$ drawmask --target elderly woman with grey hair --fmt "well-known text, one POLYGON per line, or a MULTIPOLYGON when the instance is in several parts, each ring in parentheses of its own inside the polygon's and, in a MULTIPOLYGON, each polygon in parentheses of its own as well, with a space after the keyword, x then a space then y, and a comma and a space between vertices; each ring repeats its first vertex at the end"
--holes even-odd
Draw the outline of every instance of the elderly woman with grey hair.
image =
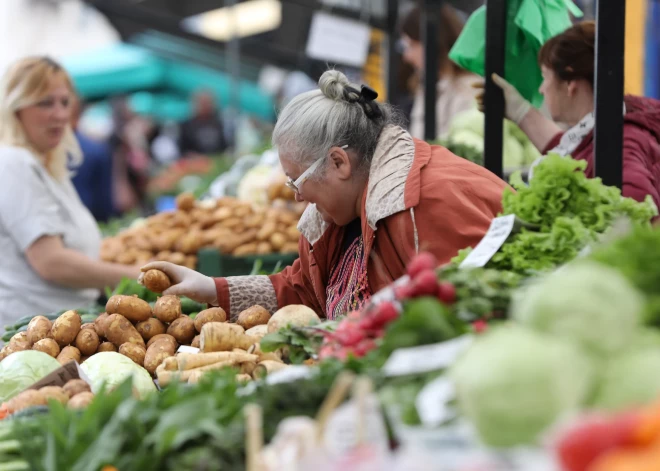
POLYGON ((234 318, 245 309, 257 303, 272 312, 286 305, 305 304, 325 318, 333 319, 359 307, 374 293, 404 274, 407 262, 421 250, 429 251, 445 264, 461 249, 478 243, 501 208, 501 196, 506 184, 487 170, 452 154, 444 148, 415 139, 399 125, 398 114, 389 105, 376 102, 377 94, 367 86, 353 86, 341 72, 330 69, 321 76, 318 89, 296 96, 281 112, 273 134, 273 143, 278 147, 280 161, 298 201, 310 202, 300 221, 299 259, 277 275, 210 278, 189 269, 164 262, 149 263, 142 271, 155 268, 165 271, 174 283, 165 293, 182 295, 223 308, 234 318))

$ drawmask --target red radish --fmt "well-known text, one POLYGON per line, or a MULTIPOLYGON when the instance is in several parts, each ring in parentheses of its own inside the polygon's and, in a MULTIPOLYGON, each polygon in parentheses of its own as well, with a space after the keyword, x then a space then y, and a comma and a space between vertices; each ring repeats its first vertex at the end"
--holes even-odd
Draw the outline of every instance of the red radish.
POLYGON ((486 321, 482 320, 478 320, 472 323, 473 328, 476 333, 482 333, 486 331, 488 327, 488 325, 486 321))
POLYGON ((360 342, 366 337, 364 331, 357 329, 352 329, 354 330, 339 332, 341 333, 336 334, 336 339, 342 346, 347 347, 351 347, 358 344, 360 342))
POLYGON ((380 327, 385 325, 398 318, 399 317, 399 313, 397 309, 393 303, 389 302, 384 302, 378 306, 375 314, 373 323, 380 327))
POLYGON ((371 331, 375 326, 375 320, 374 316, 370 315, 367 316, 362 318, 357 324, 358 328, 366 332, 371 331))
POLYGON ((433 270, 437 267, 438 263, 437 259, 431 253, 427 252, 422 252, 414 257, 409 263, 407 267, 407 273, 411 278, 415 278, 422 272, 426 270, 433 270))
POLYGON ((439 285, 439 292, 438 296, 441 301, 447 304, 452 304, 456 302, 456 291, 455 287, 452 283, 448 282, 441 282, 439 285))
POLYGON ((405 300, 413 296, 413 288, 412 284, 409 284, 395 288, 395 296, 397 300, 405 300))
POLYGON ((439 290, 439 286, 435 272, 432 270, 426 270, 417 275, 414 279, 412 288, 413 296, 437 295, 439 290))
POLYGON ((359 358, 365 355, 376 347, 375 341, 371 339, 363 339, 358 345, 354 347, 353 352, 355 356, 359 358))

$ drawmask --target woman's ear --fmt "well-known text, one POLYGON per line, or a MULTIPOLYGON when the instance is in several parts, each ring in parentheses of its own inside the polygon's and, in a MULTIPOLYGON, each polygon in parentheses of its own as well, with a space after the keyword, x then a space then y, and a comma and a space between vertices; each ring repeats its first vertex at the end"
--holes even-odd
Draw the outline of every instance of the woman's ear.
POLYGON ((339 180, 347 180, 351 178, 353 171, 353 163, 346 150, 339 147, 334 147, 330 149, 331 168, 339 180))
POLYGON ((567 82, 567 93, 569 97, 573 97, 576 95, 578 88, 578 84, 576 80, 570 80, 568 81, 567 82))

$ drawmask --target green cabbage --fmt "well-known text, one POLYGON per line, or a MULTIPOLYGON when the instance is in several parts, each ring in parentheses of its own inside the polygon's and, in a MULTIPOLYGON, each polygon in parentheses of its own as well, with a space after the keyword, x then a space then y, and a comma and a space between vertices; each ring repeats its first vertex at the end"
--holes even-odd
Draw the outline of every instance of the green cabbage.
POLYGON ((465 130, 460 130, 450 135, 450 141, 454 144, 467 146, 472 148, 476 151, 483 153, 484 149, 484 138, 470 130, 464 129, 465 130))
POLYGON ((138 365, 127 357, 115 352, 101 352, 92 356, 83 363, 81 367, 92 383, 92 389, 95 393, 99 391, 104 383, 108 389, 112 389, 123 383, 129 376, 133 376, 133 387, 140 398, 144 397, 151 392, 155 391, 156 388, 150 374, 142 367, 138 365))
POLYGON ((616 411, 624 410, 632 407, 645 405, 654 401, 660 396, 660 346, 647 346, 640 348, 633 348, 612 358, 605 366, 598 389, 592 404, 595 408, 616 411))
POLYGON ((482 112, 475 108, 474 108, 456 114, 450 122, 448 135, 451 136, 460 131, 467 130, 471 131, 477 135, 482 137, 484 136, 485 116, 482 112))
POLYGON ((42 352, 29 350, 12 353, 0 362, 0 403, 4 402, 13 397, 61 366, 58 361, 47 354, 42 352))
POLYGON ((574 342, 596 355, 613 354, 624 348, 634 340, 641 325, 644 303, 644 297, 620 273, 601 264, 585 260, 578 260, 542 278, 514 297, 511 310, 512 318, 533 329, 574 342))
POLYGON ((562 340, 552 338, 517 325, 507 324, 493 330, 479 338, 459 360, 450 371, 456 390, 459 406, 462 412, 475 426, 482 440, 489 446, 506 447, 535 443, 542 432, 550 426, 563 414, 577 410, 591 390, 593 371, 591 361, 580 349, 562 340))

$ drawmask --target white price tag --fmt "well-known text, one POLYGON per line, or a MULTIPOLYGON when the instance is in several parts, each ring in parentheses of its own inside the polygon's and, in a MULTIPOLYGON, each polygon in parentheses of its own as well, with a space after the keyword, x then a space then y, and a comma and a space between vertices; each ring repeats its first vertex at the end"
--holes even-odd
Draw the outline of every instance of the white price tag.
POLYGON ((196 354, 199 353, 200 349, 195 347, 183 345, 181 345, 177 351, 177 353, 192 353, 196 354))
POLYGON ((410 278, 408 275, 404 275, 404 276, 396 280, 370 297, 368 305, 377 305, 386 302, 391 302, 396 301, 395 290, 399 287, 407 284, 410 282, 410 278))
POLYGON ((369 41, 371 31, 370 26, 357 20, 348 19, 318 11, 312 17, 306 50, 306 54, 310 57, 319 60, 339 63, 360 68, 364 65, 368 55, 369 41))
POLYGON ((291 382, 312 377, 313 373, 310 367, 302 365, 294 365, 272 373, 266 376, 266 384, 274 384, 291 382))
POLYGON ((453 383, 447 378, 442 376, 427 384, 420 392, 416 399, 416 408, 422 422, 425 426, 436 426, 453 417, 453 412, 448 406, 449 401, 454 397, 455 393, 453 383))
POLYGON ((325 430, 324 439, 325 446, 330 456, 339 457, 344 457, 358 445, 358 419, 364 421, 364 442, 385 454, 389 448, 389 443, 384 420, 381 413, 379 402, 375 395, 371 394, 365 399, 363 418, 359 419, 359 410, 357 401, 351 400, 334 411, 328 420, 325 430))
POLYGON ((388 376, 400 376, 404 375, 422 373, 444 369, 453 364, 458 356, 470 345, 473 340, 472 335, 464 335, 455 339, 440 343, 396 350, 391 354, 383 368, 384 373, 388 376))
POLYGON ((497 252, 504 243, 513 230, 515 221, 515 215, 508 215, 493 219, 487 233, 479 243, 463 261, 459 266, 461 268, 466 268, 481 267, 485 266, 488 262, 497 252))

